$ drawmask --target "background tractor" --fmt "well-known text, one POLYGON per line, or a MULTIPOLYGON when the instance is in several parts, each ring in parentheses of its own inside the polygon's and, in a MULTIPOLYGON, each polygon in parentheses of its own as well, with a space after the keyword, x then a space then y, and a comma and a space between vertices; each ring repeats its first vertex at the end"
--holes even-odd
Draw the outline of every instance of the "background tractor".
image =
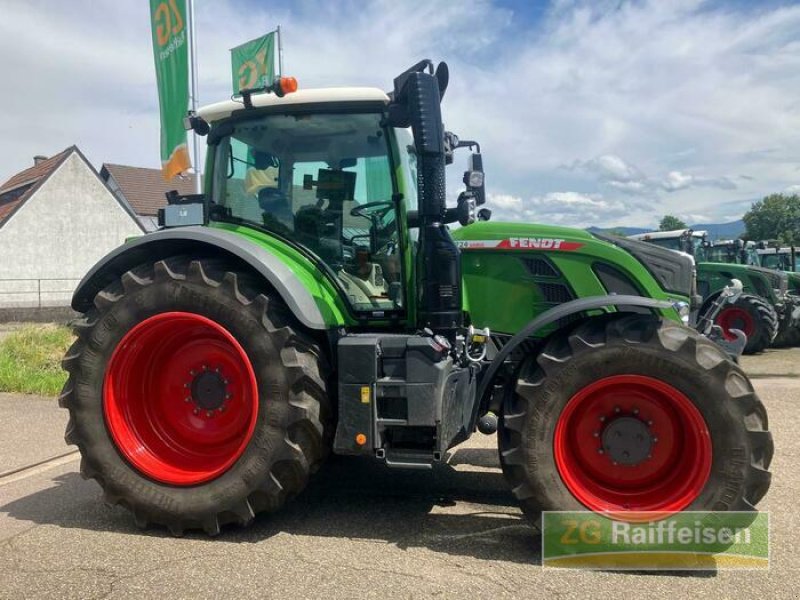
POLYGON ((736 335, 730 330, 737 329, 746 333, 747 341, 744 352, 750 354, 761 352, 772 344, 780 332, 787 332, 796 328, 797 322, 794 312, 794 301, 788 294, 788 280, 785 274, 757 266, 744 256, 741 248, 724 245, 715 246, 708 242, 706 231, 676 230, 672 231, 635 234, 631 238, 690 255, 696 260, 697 290, 700 297, 699 313, 700 318, 711 309, 716 300, 732 279, 738 279, 742 284, 744 291, 735 301, 726 305, 716 314, 714 321, 722 330, 727 339, 733 340, 736 335))
POLYGON ((788 278, 790 294, 800 295, 800 258, 795 247, 783 247, 770 241, 762 241, 755 244, 755 251, 759 265, 765 268, 782 271, 786 273, 788 278))
MULTIPOLYGON (((792 346, 800 344, 800 296, 797 295, 800 290, 800 274, 795 273, 788 269, 775 268, 763 263, 763 258, 768 255, 760 254, 759 247, 764 247, 765 243, 759 243, 739 239, 715 241, 705 248, 706 259, 713 262, 754 266, 759 266, 780 274, 782 287, 784 277, 787 283, 787 292, 780 295, 778 287, 774 290, 780 301, 776 308, 779 312, 779 331, 773 342, 773 346, 792 346)), ((791 250, 787 248, 788 252, 776 254, 782 261, 784 266, 788 267, 793 264, 791 250)), ((771 280, 775 281, 774 274, 771 280)))
POLYGON ((582 230, 523 223, 490 223, 487 210, 476 211, 485 198, 481 148, 443 129, 440 102, 449 81, 446 65, 423 61, 397 77, 389 94, 374 88, 316 89, 287 94, 281 82, 202 109, 187 122, 209 137, 204 195, 172 198, 160 218, 164 229, 131 241, 102 259, 83 280, 73 298, 78 339, 63 361, 70 376, 59 401, 71 414, 65 438, 82 452, 82 475, 98 480, 108 502, 129 508, 138 524, 161 523, 177 534, 196 527, 215 535, 227 523, 248 524, 259 511, 274 511, 300 492, 329 453, 369 457, 397 469, 430 469, 474 432, 497 433, 501 466, 515 497, 534 519, 542 509, 579 509, 626 514, 631 511, 752 510, 769 488, 773 446, 764 408, 744 373, 718 346, 685 325, 694 283, 692 259, 644 243, 594 236, 582 230), (456 206, 446 206, 445 170, 458 148, 473 148, 456 206))

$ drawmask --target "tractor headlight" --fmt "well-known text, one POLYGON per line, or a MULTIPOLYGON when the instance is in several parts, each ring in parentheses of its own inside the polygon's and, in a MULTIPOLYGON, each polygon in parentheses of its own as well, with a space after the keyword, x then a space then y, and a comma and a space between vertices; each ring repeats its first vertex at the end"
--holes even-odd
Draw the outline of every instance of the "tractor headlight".
POLYGON ((677 301, 673 303, 673 306, 678 313, 682 320, 683 324, 688 326, 689 322, 690 314, 691 310, 689 304, 683 301, 677 301))
POLYGON ((468 184, 470 188, 478 188, 483 187, 484 183, 484 173, 480 171, 470 171, 468 175, 468 184))

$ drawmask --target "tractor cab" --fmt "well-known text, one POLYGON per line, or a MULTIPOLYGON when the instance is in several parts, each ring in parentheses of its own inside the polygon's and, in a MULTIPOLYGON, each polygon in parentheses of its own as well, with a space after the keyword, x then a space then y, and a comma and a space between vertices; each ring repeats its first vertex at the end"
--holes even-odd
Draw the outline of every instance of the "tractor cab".
MULTIPOLYGON (((247 96, 246 104, 235 99, 202 109, 196 119, 210 125, 208 219, 213 226, 240 225, 269 233, 309 257, 333 280, 349 310, 357 319, 402 319, 414 301, 412 277, 420 230, 417 151, 408 123, 392 122, 390 96, 376 88, 334 88, 298 91, 286 97, 265 93, 247 96)), ((463 180, 467 187, 459 199, 458 207, 444 210, 445 221, 460 220, 464 225, 474 221, 476 206, 484 201, 482 163, 477 142, 460 142, 456 136, 445 131, 445 159, 451 163, 455 148, 477 146, 463 180)))
POLYGON ((761 266, 757 251, 755 242, 738 239, 734 240, 717 240, 707 247, 705 253, 707 262, 735 264, 754 266, 761 266))
MULTIPOLYGON (((330 272, 354 311, 401 311, 406 304, 401 249, 407 242, 407 229, 402 224, 396 199, 401 190, 414 188, 396 179, 396 173, 410 173, 413 159, 407 144, 401 149, 395 140, 407 133, 395 133, 382 126, 382 107, 387 97, 376 90, 350 95, 354 110, 344 113, 330 113, 326 101, 303 107, 303 112, 259 110, 255 109, 211 131, 213 152, 211 221, 218 223, 236 223, 270 232, 286 242, 311 254, 330 272), (394 169, 392 163, 403 163, 403 169, 394 169)), ((416 193, 406 193, 406 206, 416 209, 416 193)))
POLYGON ((705 252, 709 245, 708 239, 708 235, 706 231, 696 231, 689 229, 683 230, 661 231, 630 235, 629 238, 646 242, 671 250, 685 253, 695 258, 696 262, 705 260, 705 252))
POLYGON ((795 247, 783 247, 770 244, 766 242, 759 242, 756 251, 759 261, 759 265, 766 268, 796 273, 800 271, 800 258, 795 247))

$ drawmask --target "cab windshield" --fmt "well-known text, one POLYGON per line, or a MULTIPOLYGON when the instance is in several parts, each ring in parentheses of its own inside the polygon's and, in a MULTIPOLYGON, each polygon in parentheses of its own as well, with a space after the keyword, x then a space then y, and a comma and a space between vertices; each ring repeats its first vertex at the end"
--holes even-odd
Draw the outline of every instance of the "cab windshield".
POLYGON ((398 222, 393 196, 396 192, 386 130, 381 125, 381 113, 321 114, 271 114, 234 124, 232 134, 221 139, 216 151, 212 200, 228 210, 233 220, 264 228, 298 244, 318 257, 335 274, 337 283, 356 311, 381 311, 402 309, 403 297, 398 222))
POLYGON ((705 253, 706 255, 705 259, 707 262, 722 263, 736 263, 738 262, 737 258, 739 254, 738 249, 725 246, 717 246, 708 248, 707 248, 705 253))
POLYGON ((691 237, 681 236, 670 238, 651 238, 647 240, 650 243, 671 250, 684 252, 694 256, 698 261, 705 260, 704 255, 703 240, 699 237, 691 237))

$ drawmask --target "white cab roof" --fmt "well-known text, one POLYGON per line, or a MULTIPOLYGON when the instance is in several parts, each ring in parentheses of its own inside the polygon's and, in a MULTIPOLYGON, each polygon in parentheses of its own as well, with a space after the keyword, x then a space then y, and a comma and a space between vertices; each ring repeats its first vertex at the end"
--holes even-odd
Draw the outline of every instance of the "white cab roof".
POLYGON ((630 235, 629 238, 639 240, 662 239, 669 239, 678 238, 691 231, 693 237, 701 238, 708 234, 706 231, 696 231, 686 229, 686 230, 659 231, 630 235))
MULTIPOLYGON (((282 98, 270 93, 253 94, 251 98, 254 107, 281 106, 342 102, 356 102, 365 101, 380 102, 388 104, 389 99, 385 92, 377 88, 359 87, 340 87, 334 88, 300 89, 296 92, 287 95, 282 98)), ((242 101, 240 97, 236 101, 228 100, 201 107, 198 111, 198 115, 210 123, 229 117, 233 112, 244 108, 242 101)))

